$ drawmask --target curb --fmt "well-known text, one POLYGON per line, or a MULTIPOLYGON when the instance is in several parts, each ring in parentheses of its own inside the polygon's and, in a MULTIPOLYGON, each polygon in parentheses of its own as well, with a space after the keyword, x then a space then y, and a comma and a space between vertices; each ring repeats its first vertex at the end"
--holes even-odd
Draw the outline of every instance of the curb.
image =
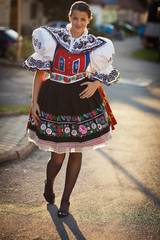
POLYGON ((28 138, 26 134, 25 136, 16 147, 8 151, 3 154, 0 155, 0 166, 5 165, 3 164, 11 163, 15 161, 21 160, 29 154, 36 146, 34 143, 28 142, 28 138))
MULTIPOLYGON (((21 160, 29 154, 36 146, 34 143, 28 141, 28 138, 26 133, 24 137, 17 145, 17 146, 1 154, 0 155, 0 166, 2 166, 6 164, 11 163, 15 161, 21 160)), ((13 111, 9 112, 1 112, 0 114, 0 118, 2 117, 6 117, 17 116, 21 115, 21 112, 17 111, 13 111)))

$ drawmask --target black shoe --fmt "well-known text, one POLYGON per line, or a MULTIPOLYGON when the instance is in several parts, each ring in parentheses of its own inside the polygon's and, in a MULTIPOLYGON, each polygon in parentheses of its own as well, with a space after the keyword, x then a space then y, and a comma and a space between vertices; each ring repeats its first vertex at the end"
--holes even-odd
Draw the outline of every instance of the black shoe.
POLYGON ((70 202, 61 202, 61 206, 59 210, 57 212, 58 217, 62 218, 68 216, 69 212, 69 210, 70 202), (61 210, 62 209, 64 210, 61 210))
POLYGON ((55 193, 54 195, 53 191, 51 187, 47 185, 47 181, 45 181, 45 185, 44 194, 43 195, 46 201, 51 204, 54 204, 55 200, 55 193))

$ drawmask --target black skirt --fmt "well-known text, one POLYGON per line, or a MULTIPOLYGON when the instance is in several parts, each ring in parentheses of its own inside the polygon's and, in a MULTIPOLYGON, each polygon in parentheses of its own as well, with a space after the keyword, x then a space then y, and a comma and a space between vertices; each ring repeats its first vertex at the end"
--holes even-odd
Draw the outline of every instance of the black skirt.
POLYGON ((92 149, 103 146, 111 137, 110 125, 110 121, 105 108, 102 98, 98 89, 96 91, 92 97, 85 99, 81 99, 79 95, 88 85, 80 86, 83 82, 92 81, 87 78, 84 79, 71 84, 66 84, 55 81, 49 79, 45 81, 41 88, 39 93, 38 102, 41 112, 40 121, 38 125, 33 121, 31 114, 28 122, 28 128, 29 140, 34 142, 42 149, 59 153, 74 152, 81 152, 84 150, 92 149))

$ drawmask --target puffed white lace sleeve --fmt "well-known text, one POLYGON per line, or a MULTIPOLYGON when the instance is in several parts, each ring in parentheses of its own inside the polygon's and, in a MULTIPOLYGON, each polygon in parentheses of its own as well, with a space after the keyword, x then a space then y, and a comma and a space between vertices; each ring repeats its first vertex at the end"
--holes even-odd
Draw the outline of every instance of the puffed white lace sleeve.
POLYGON ((114 47, 112 41, 106 38, 102 38, 106 43, 100 47, 98 48, 97 48, 90 53, 90 63, 88 71, 90 72, 90 78, 94 80, 99 80, 105 84, 105 85, 110 86, 114 84, 119 80, 120 76, 120 75, 119 71, 112 66, 113 60, 115 53, 114 47))
POLYGON ((56 42, 49 32, 43 28, 41 27, 36 29, 35 29, 32 34, 32 41, 35 52, 35 53, 31 55, 28 59, 23 62, 23 66, 27 68, 29 70, 34 71, 39 70, 50 71, 50 68, 52 63, 53 57, 55 50, 56 46, 56 42))

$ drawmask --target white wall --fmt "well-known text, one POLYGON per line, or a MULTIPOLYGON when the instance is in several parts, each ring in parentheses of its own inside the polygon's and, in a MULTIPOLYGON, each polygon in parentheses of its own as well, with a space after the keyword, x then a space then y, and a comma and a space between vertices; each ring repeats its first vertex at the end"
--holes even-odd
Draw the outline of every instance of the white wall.
POLYGON ((117 9, 113 8, 104 7, 102 10, 102 21, 104 24, 116 22, 118 18, 118 16, 117 9))
POLYGON ((97 5, 90 5, 91 10, 94 18, 95 18, 94 21, 95 19, 95 24, 98 25, 102 24, 102 11, 101 6, 97 5))
POLYGON ((90 5, 90 6, 92 13, 96 19, 95 23, 97 24, 95 25, 106 24, 104 23, 109 23, 117 21, 118 17, 118 15, 117 11, 118 11, 116 7, 109 6, 103 7, 99 5, 90 5))
POLYGON ((147 19, 148 15, 148 12, 147 11, 143 13, 136 12, 131 10, 127 11, 123 9, 120 9, 118 12, 118 20, 121 22, 129 21, 130 22, 135 26, 141 25, 142 24, 146 24, 147 19))

